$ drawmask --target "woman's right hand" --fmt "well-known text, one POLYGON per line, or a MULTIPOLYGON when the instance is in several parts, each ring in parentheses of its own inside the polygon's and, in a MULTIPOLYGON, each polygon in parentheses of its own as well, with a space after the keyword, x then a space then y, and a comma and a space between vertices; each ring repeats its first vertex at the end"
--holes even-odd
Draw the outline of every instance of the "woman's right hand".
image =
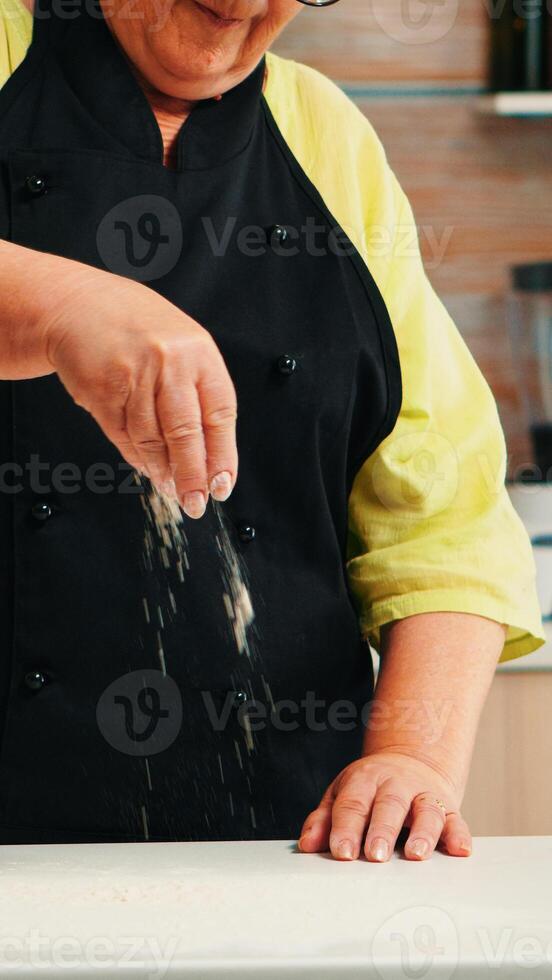
POLYGON ((211 335, 190 317, 149 288, 135 282, 76 263, 66 263, 72 267, 61 288, 55 286, 45 304, 37 325, 47 360, 75 402, 89 412, 130 465, 148 475, 163 492, 176 495, 188 516, 199 519, 204 513, 210 492, 217 501, 227 499, 235 485, 238 464, 235 434, 236 420, 236 395, 224 361, 211 335))

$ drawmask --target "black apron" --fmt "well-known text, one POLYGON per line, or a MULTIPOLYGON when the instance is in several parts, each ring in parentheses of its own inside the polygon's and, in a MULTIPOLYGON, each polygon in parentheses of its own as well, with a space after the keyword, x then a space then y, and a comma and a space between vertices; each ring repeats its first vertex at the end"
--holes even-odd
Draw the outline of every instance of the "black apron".
POLYGON ((223 99, 200 102, 180 131, 176 170, 162 167, 162 140, 154 115, 97 8, 89 2, 66 17, 41 3, 28 56, 0 93, 0 236, 14 242, 138 278, 192 316, 211 332, 224 357, 238 393, 240 472, 236 491, 223 507, 225 527, 244 564, 256 615, 247 650, 239 654, 223 599, 224 567, 217 545, 222 530, 212 506, 201 522, 186 521, 187 550, 183 568, 144 561, 146 518, 140 491, 122 459, 88 414, 75 405, 56 377, 0 384, 2 420, 0 517, 1 545, 2 742, 0 761, 0 842, 292 838, 332 778, 361 752, 363 708, 372 698, 372 665, 349 594, 345 570, 348 498, 357 470, 394 426, 402 400, 398 356, 388 313, 368 270, 343 234, 336 247, 336 223, 288 148, 262 94, 265 62, 223 99), (316 225, 316 241, 301 231, 316 225))

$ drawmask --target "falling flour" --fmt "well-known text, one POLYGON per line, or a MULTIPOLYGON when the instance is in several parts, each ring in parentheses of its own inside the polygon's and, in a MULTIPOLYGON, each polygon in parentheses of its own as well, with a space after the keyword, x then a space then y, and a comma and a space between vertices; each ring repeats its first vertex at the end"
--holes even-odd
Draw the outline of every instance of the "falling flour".
MULTIPOLYGON (((176 499, 167 496, 159 492, 153 484, 142 485, 144 492, 141 497, 146 517, 146 525, 144 537, 144 554, 147 567, 153 572, 158 560, 165 569, 175 567, 180 580, 184 581, 185 572, 190 571, 190 565, 183 513, 176 499)), ((219 555, 223 589, 222 600, 238 652, 252 656, 247 634, 255 616, 242 564, 226 528, 223 510, 219 503, 211 501, 217 524, 215 543, 219 555)), ((165 665, 161 637, 164 621, 162 608, 158 606, 154 614, 160 629, 158 633, 158 650, 164 673, 165 665)), ((152 615, 146 598, 143 598, 144 612, 147 624, 151 623, 152 615)), ((168 587, 168 598, 171 611, 176 614, 176 602, 172 591, 168 587)))
MULTIPOLYGON (((176 499, 163 495, 151 484, 141 484, 142 488, 141 502, 145 512, 146 522, 144 537, 144 554, 148 570, 153 571, 157 557, 165 569, 175 566, 180 581, 184 582, 184 569, 189 569, 188 544, 184 528, 183 514, 176 499)), ((174 608, 174 596, 171 604, 174 608)))
POLYGON ((245 653, 252 655, 248 643, 248 630, 255 618, 249 591, 246 584, 239 557, 232 543, 224 522, 224 517, 222 509, 219 503, 213 501, 213 507, 218 523, 218 531, 216 537, 216 542, 220 557, 223 580, 225 587, 223 595, 223 601, 229 621, 232 627, 237 648, 240 654, 245 653))
MULTIPOLYGON (((166 589, 164 605, 151 608, 146 596, 142 599, 145 624, 155 626, 157 642, 157 656, 163 676, 167 676, 167 666, 163 644, 165 622, 177 614, 177 602, 170 585, 170 576, 162 573, 175 569, 181 583, 185 582, 186 575, 193 575, 193 566, 189 558, 189 545, 185 529, 185 517, 176 499, 163 495, 149 482, 136 477, 142 489, 141 500, 145 516, 143 555, 147 571, 159 577, 159 584, 166 589)), ((222 602, 238 655, 245 655, 250 666, 257 662, 257 656, 251 642, 251 628, 255 617, 244 568, 226 526, 223 509, 219 503, 212 501, 215 526, 213 545, 218 555, 222 587, 222 602)), ((242 721, 242 736, 247 758, 251 757, 255 747, 248 713, 244 713, 242 721)), ((147 841, 150 835, 147 805, 140 805, 138 811, 144 837, 147 841)), ((245 779, 247 791, 251 796, 251 785, 239 746, 235 741, 237 761, 245 779)), ((147 756, 145 760, 145 783, 148 794, 153 791, 152 776, 147 756)), ((218 754, 218 766, 221 783, 225 784, 222 758, 218 754)), ((230 813, 234 817, 234 800, 229 792, 228 801, 230 813)), ((255 810, 250 806, 251 827, 256 828, 255 810)), ((209 820, 206 812, 205 816, 208 826, 209 820)))

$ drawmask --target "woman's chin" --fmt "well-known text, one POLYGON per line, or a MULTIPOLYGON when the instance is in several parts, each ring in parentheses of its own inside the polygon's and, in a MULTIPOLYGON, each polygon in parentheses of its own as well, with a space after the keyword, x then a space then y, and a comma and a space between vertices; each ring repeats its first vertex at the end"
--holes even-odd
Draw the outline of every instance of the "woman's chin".
POLYGON ((194 100, 211 98, 221 94, 234 86, 247 74, 250 69, 244 69, 240 62, 240 45, 234 45, 231 50, 228 45, 221 44, 209 47, 188 42, 184 51, 180 52, 179 57, 164 57, 165 52, 159 51, 155 60, 159 69, 155 78, 151 77, 149 81, 166 94, 179 98, 194 100))

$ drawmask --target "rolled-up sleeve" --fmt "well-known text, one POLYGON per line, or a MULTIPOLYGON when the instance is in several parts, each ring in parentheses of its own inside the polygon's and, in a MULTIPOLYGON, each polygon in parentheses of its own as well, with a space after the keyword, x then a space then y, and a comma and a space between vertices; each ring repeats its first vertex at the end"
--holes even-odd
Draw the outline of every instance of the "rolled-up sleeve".
POLYGON ((420 255, 411 207, 390 169, 386 173, 390 251, 383 291, 399 349, 403 388, 402 407, 395 428, 357 473, 350 498, 348 574, 364 634, 378 650, 382 624, 426 612, 451 611, 480 615, 509 626, 502 661, 532 652, 545 642, 537 595, 535 568, 529 537, 513 508, 505 487, 506 447, 494 397, 458 331, 427 278, 420 255))

